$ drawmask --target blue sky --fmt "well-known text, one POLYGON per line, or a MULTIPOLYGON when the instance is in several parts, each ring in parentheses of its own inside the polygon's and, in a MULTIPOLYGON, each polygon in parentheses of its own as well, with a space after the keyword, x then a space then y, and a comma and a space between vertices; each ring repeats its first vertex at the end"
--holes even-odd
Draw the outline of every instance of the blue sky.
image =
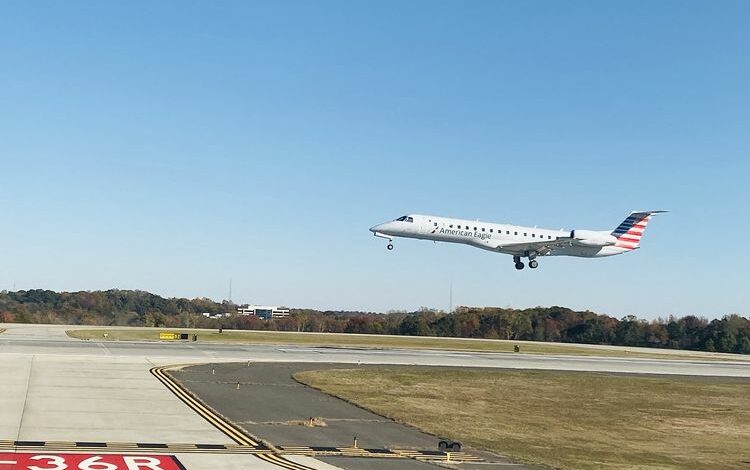
POLYGON ((142 289, 168 296, 227 298, 229 279, 233 279, 233 300, 305 307, 383 311, 427 306, 447 309, 451 282, 455 305, 513 306, 562 305, 620 316, 631 313, 641 316, 748 314, 748 177, 750 173, 750 2, 415 1, 411 2, 70 2, 5 2, 0 7, 0 199, 2 207, 0 289, 50 288, 55 290, 142 289), (548 258, 534 271, 513 269, 511 258, 466 247, 400 239, 392 253, 367 228, 410 211, 555 228, 613 229, 632 209, 671 209, 672 213, 653 219, 638 253, 604 259, 548 258))

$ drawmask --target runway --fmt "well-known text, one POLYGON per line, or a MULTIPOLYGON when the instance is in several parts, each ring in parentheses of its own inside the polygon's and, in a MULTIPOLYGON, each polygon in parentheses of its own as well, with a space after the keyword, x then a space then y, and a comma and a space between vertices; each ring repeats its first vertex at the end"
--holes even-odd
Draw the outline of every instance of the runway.
MULTIPOLYGON (((206 468, 233 470, 283 468, 331 470, 339 467, 302 455, 291 455, 281 460, 263 459, 251 453, 227 452, 200 452, 196 445, 235 446, 236 442, 189 408, 149 372, 153 367, 180 364, 201 364, 219 362, 260 362, 367 364, 389 364, 560 370, 650 374, 675 374, 750 378, 750 363, 738 361, 657 360, 653 359, 461 352, 429 350, 333 348, 266 345, 234 345, 194 342, 188 343, 79 341, 66 337, 66 326, 0 324, 6 331, 0 335, 0 429, 0 462, 4 461, 3 445, 17 452, 28 452, 23 443, 57 443, 59 449, 68 449, 76 443, 112 443, 135 452, 151 452, 157 456, 169 452, 188 470, 206 468), (164 443, 163 451, 151 447, 137 448, 136 443, 164 443)), ((0 470, 15 468, 0 463, 0 470)))
POLYGON ((581 371, 650 374, 669 374, 732 377, 750 377, 750 361, 706 361, 678 359, 619 358, 604 356, 576 356, 469 352, 438 350, 344 348, 267 345, 244 345, 189 342, 132 342, 80 341, 66 337, 65 330, 71 327, 40 325, 9 325, 1 325, 8 329, 0 338, 0 354, 75 356, 127 359, 146 359, 155 365, 236 361, 279 362, 306 362, 419 365, 581 371))

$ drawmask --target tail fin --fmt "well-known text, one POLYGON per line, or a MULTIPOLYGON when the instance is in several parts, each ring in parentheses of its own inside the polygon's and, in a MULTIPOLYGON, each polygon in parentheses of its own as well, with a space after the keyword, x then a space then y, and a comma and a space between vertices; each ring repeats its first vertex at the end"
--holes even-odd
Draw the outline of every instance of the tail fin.
POLYGON ((668 211, 659 210, 655 211, 637 211, 633 212, 614 230, 610 234, 617 239, 615 246, 630 250, 639 248, 639 244, 648 222, 654 214, 663 213, 668 211))

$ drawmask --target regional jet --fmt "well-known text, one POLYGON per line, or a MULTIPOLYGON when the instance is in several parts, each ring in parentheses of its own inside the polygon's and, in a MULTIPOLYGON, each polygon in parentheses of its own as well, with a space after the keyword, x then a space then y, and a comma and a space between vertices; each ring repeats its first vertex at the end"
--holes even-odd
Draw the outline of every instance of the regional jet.
POLYGON ((655 211, 634 211, 613 230, 600 231, 586 230, 554 230, 484 222, 416 214, 406 215, 370 228, 374 235, 388 240, 387 250, 392 250, 394 237, 401 237, 464 244, 491 251, 512 255, 517 270, 525 268, 522 258, 529 258, 528 266, 533 269, 538 267, 537 256, 570 256, 590 258, 611 256, 630 252, 639 248, 640 242, 647 224, 653 215, 669 211, 655 211))

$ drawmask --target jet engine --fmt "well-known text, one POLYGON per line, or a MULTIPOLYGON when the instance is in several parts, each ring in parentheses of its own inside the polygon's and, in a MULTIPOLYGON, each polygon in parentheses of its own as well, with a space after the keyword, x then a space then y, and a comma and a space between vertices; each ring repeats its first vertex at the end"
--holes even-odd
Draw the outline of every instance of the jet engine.
POLYGON ((616 243, 617 239, 607 232, 600 232, 588 230, 573 230, 571 232, 572 244, 576 246, 591 247, 601 247, 613 245, 616 243))

